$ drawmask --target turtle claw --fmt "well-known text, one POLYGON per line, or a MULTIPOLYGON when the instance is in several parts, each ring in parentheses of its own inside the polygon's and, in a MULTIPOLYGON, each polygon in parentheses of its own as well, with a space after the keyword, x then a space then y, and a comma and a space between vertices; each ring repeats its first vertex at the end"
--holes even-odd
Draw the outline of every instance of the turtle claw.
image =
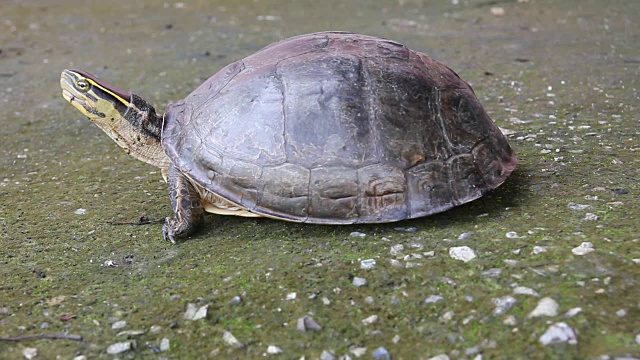
POLYGON ((168 217, 167 216, 166 221, 166 222, 163 226, 162 232, 163 238, 166 242, 167 238, 172 244, 176 244, 175 237, 175 231, 173 226, 172 226, 174 222, 172 218, 168 217))

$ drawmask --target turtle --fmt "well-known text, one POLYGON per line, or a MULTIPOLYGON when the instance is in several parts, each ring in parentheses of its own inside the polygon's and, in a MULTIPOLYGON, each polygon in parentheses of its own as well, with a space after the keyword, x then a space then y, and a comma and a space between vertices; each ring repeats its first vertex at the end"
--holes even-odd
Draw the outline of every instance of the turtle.
POLYGON ((192 235, 203 224, 205 212, 253 217, 265 217, 302 223, 329 224, 386 223, 435 214, 478 198, 502 184, 517 166, 517 155, 504 136, 485 111, 470 85, 444 64, 392 40, 346 32, 328 31, 295 36, 269 45, 255 53, 222 68, 183 99, 169 104, 162 116, 138 95, 125 91, 82 70, 63 70, 60 79, 63 97, 105 132, 130 155, 160 169, 166 182, 174 216, 166 218, 161 234, 172 241, 192 235))

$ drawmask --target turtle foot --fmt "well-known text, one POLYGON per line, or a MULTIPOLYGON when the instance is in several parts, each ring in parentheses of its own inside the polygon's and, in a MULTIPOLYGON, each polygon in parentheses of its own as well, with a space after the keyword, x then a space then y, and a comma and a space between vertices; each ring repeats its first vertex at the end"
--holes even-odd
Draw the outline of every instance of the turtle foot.
POLYGON ((192 232, 193 228, 189 223, 183 221, 181 222, 174 218, 166 217, 166 222, 163 227, 162 231, 164 240, 169 240, 172 244, 176 243, 175 239, 181 237, 187 236, 192 232))

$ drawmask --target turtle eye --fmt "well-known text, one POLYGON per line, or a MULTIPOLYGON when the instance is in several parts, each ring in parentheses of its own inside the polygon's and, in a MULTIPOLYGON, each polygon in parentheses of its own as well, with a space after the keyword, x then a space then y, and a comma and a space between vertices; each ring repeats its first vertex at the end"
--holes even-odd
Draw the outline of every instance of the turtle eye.
POLYGON ((88 91, 90 87, 88 82, 86 80, 82 79, 80 80, 78 80, 75 85, 76 85, 76 89, 80 91, 81 92, 86 92, 88 91))

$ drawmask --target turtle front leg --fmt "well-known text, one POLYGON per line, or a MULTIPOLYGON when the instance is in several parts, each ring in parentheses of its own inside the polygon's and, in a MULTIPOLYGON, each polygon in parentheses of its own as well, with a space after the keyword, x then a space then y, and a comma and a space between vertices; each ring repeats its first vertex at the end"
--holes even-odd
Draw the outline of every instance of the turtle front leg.
POLYGON ((171 206, 175 215, 173 218, 167 216, 165 225, 163 227, 163 238, 175 243, 175 237, 185 237, 191 234, 203 223, 204 217, 204 210, 199 193, 189 179, 183 174, 172 164, 170 164, 167 175, 168 190, 171 206))

